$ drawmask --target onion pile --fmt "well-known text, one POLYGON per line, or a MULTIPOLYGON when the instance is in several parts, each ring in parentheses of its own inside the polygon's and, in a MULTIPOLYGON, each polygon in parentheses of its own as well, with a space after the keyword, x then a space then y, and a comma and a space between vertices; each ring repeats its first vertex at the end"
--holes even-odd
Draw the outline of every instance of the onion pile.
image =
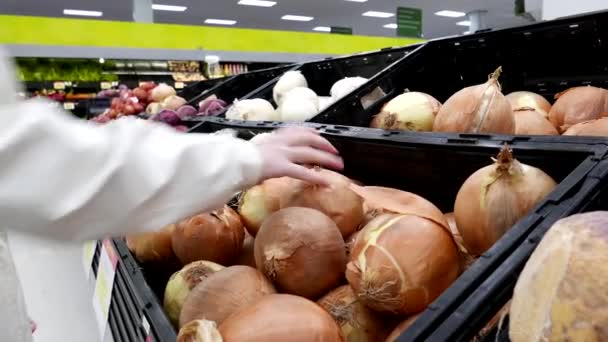
POLYGON ((347 280, 357 295, 367 306, 376 311, 404 315, 417 313, 423 310, 434 300, 456 279, 460 272, 460 260, 457 247, 442 216, 443 225, 413 212, 409 214, 382 214, 366 225, 356 240, 346 272, 347 280))
POLYGON ((384 105, 380 113, 374 117, 369 127, 391 130, 395 130, 416 131, 420 132, 427 131, 432 131, 435 118, 441 107, 441 103, 431 96, 427 94, 418 92, 407 92, 396 97, 384 105))
POLYGON ((574 125, 569 128, 563 135, 568 136, 598 136, 603 137, 608 136, 608 118, 603 118, 595 120, 582 122, 574 125))
POLYGON ((330 292, 319 300, 318 304, 329 313, 340 326, 343 334, 347 341, 373 342, 378 341, 383 341, 389 333, 388 325, 385 320, 374 313, 359 301, 349 285, 344 285, 330 292))
POLYGON ((598 119, 604 116, 608 113, 608 90, 595 87, 588 86, 584 87, 577 87, 571 88, 555 96, 556 100, 549 114, 549 118, 554 125, 562 132, 574 125, 583 122, 598 119))
POLYGON ((339 327, 329 314, 313 302, 297 296, 282 294, 267 295, 255 304, 247 307, 232 315, 219 326, 219 330, 225 342, 279 342, 288 341, 297 342, 320 341, 346 341, 339 327))
POLYGON ((308 121, 317 115, 320 111, 320 102, 316 93, 311 89, 303 87, 298 87, 291 90, 284 95, 281 104, 278 108, 277 111, 281 121, 308 121))
POLYGON ((232 314, 246 306, 252 305, 265 296, 276 292, 271 283, 257 269, 247 266, 232 266, 211 274, 202 282, 192 289, 183 305, 179 320, 180 328, 192 321, 203 319, 212 321, 219 325, 232 314))
POLYGON ((137 260, 142 263, 157 262, 172 262, 175 256, 172 246, 172 236, 175 229, 175 225, 169 225, 156 232, 151 232, 134 234, 126 237, 126 243, 129 249, 134 255, 137 260))
POLYGON ((512 342, 533 341, 604 341, 608 336, 606 329, 608 325, 608 313, 605 309, 606 285, 606 276, 608 264, 608 212, 592 212, 572 216, 559 221, 552 226, 533 253, 520 275, 514 290, 510 312, 509 336, 512 342))
POLYGON ((465 88, 459 91, 449 98, 443 105, 436 116, 433 127, 433 132, 475 133, 514 134, 515 130, 515 121, 511 106, 509 102, 501 92, 501 88, 498 79, 502 70, 500 67, 491 75, 486 83, 465 88))
POLYGON ((220 270, 224 269, 224 266, 208 261, 197 261, 183 267, 182 269, 171 276, 166 286, 164 297, 164 302, 163 306, 167 315, 174 325, 178 324, 180 312, 187 297, 192 289, 211 274, 220 270))
POLYGON ((225 265, 229 264, 239 256, 244 240, 244 228, 242 223, 238 214, 228 206, 210 213, 200 214, 184 220, 178 223, 172 236, 172 245, 176 255, 182 263, 186 264, 200 260, 206 260, 215 262, 225 265))
POLYGON ((523 217, 556 187, 556 182, 548 175, 539 169, 522 163, 513 158, 512 151, 505 145, 499 154, 494 164, 478 170, 467 179, 458 192, 455 203, 454 212, 457 227, 464 241, 467 250, 474 256, 479 256, 492 246, 497 240, 519 220, 523 217))
POLYGON ((270 216, 263 224, 256 237, 254 250, 257 267, 271 280, 281 292, 293 294, 308 298, 315 299, 326 293, 337 286, 342 278, 346 264, 346 256, 344 246, 344 241, 337 226, 331 219, 321 212, 313 209, 306 208, 290 207, 279 211, 270 216))

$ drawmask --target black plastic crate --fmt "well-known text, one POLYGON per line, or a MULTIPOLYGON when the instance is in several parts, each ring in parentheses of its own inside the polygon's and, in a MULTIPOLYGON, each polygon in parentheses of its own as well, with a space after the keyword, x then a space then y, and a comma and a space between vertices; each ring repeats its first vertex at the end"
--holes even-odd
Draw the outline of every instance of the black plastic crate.
POLYGON ((465 87, 485 82, 493 71, 502 66, 503 72, 499 80, 505 94, 513 91, 526 90, 541 94, 552 102, 555 94, 574 86, 585 85, 608 86, 608 11, 571 17, 518 27, 429 41, 412 54, 377 75, 367 83, 311 120, 312 122, 368 127, 374 115, 378 114, 384 104, 405 90, 425 92, 444 102, 454 93, 465 87), (379 88, 385 95, 372 105, 365 109, 360 101, 364 97, 379 88))
POLYGON ((189 100, 194 98, 198 96, 202 93, 212 88, 233 78, 235 76, 228 76, 226 77, 211 79, 194 83, 187 86, 178 92, 179 96, 185 98, 183 99, 189 100))

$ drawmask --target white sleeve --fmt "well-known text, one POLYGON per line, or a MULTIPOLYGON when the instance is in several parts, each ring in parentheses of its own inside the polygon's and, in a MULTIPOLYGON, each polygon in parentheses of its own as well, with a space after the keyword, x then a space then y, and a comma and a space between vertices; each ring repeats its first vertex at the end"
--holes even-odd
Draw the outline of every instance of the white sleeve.
POLYGON ((64 240, 96 238, 156 229, 198 212, 215 209, 226 203, 238 190, 257 183, 261 172, 261 157, 256 147, 249 142, 225 135, 182 134, 162 125, 135 119, 123 119, 104 125, 98 125, 75 119, 47 102, 37 100, 0 105, 0 223, 7 228, 64 240))

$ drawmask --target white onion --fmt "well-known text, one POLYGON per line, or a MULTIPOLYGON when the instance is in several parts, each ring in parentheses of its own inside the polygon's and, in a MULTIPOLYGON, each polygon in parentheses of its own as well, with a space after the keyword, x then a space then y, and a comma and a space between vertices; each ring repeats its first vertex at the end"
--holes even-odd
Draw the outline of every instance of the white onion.
POLYGON ((282 103, 283 97, 286 93, 295 88, 300 87, 308 87, 308 84, 305 78, 300 71, 289 71, 283 74, 275 86, 273 90, 273 97, 275 102, 279 107, 282 103))
POLYGON ((247 99, 245 100, 235 100, 234 104, 229 108, 226 114, 226 118, 235 120, 258 121, 275 121, 279 119, 275 110, 271 103, 263 99, 247 99))
POLYGON ((278 111, 282 121, 306 121, 311 119, 319 113, 319 99, 315 92, 308 88, 299 87, 293 89, 284 95, 283 101, 278 111))
POLYGON ((319 99, 319 112, 320 112, 326 109, 334 103, 335 103, 334 99, 331 97, 324 96, 320 96, 319 99))
POLYGON ((366 83, 368 79, 361 77, 347 77, 340 80, 335 83, 332 87, 330 91, 331 97, 336 101, 341 98, 347 95, 361 86, 366 83))

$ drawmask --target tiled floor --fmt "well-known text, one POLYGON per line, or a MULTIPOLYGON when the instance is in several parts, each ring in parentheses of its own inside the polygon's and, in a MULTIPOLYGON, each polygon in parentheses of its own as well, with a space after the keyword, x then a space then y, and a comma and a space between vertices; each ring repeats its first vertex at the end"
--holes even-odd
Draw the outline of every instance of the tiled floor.
POLYGON ((92 306, 92 285, 86 280, 82 260, 82 246, 78 244, 63 244, 46 241, 18 234, 10 233, 9 238, 14 259, 22 285, 30 317, 37 323, 37 330, 34 335, 34 342, 79 341, 96 342, 100 340, 92 306))

